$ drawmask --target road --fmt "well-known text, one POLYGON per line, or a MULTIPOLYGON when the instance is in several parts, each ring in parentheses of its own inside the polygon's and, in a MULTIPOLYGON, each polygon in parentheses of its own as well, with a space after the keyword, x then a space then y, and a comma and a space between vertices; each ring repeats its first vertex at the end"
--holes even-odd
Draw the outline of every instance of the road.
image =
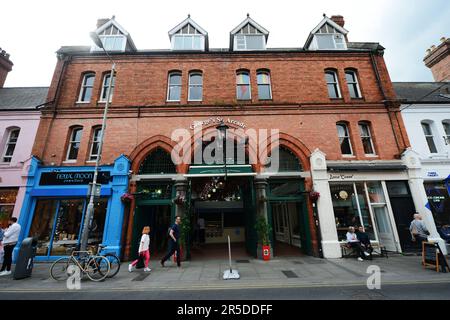
POLYGON ((370 290, 362 286, 326 286, 278 288, 274 287, 253 289, 225 289, 181 290, 142 290, 124 289, 85 291, 62 291, 54 290, 30 291, 8 290, 3 289, 0 293, 0 300, 27 300, 31 299, 44 300, 86 300, 97 299, 114 300, 118 299, 133 300, 230 300, 248 300, 271 301, 275 299, 286 300, 329 300, 333 299, 344 300, 411 300, 415 299, 440 300, 450 300, 450 283, 429 282, 431 283, 419 284, 409 283, 382 285, 381 290, 370 290))

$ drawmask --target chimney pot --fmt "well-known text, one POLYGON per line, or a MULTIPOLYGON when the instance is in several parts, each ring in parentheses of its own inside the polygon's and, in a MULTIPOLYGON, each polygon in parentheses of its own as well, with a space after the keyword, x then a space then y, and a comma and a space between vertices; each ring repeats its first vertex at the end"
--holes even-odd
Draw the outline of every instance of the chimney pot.
POLYGON ((447 39, 445 36, 443 37, 441 37, 440 41, 443 42, 445 42, 447 39))
POLYGON ((341 15, 333 15, 330 19, 337 24, 342 27, 344 27, 345 23, 344 17, 341 15))

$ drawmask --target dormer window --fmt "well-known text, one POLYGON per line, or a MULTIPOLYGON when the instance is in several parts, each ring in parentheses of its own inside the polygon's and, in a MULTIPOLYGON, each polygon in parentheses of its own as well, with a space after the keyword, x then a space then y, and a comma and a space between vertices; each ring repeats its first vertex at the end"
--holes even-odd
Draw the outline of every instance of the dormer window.
MULTIPOLYGON (((137 51, 136 47, 129 33, 116 21, 114 16, 110 19, 99 19, 97 23, 97 28, 95 32, 99 37, 106 51, 118 51, 122 52, 129 51, 137 51)), ((95 45, 91 46, 91 51, 104 51, 95 45)))
POLYGON ((335 21, 325 16, 324 18, 315 29, 311 32, 305 45, 305 48, 312 50, 347 50, 346 37, 348 31, 343 28, 343 19, 337 23, 335 21))
POLYGON ((247 19, 243 21, 240 25, 233 30, 230 35, 230 43, 231 49, 237 51, 262 50, 266 50, 266 43, 268 36, 269 32, 258 24, 247 15, 247 19))
POLYGON ((207 46, 207 32, 198 25, 188 16, 184 21, 174 28, 169 32, 169 38, 170 36, 172 50, 195 50, 204 51, 207 46))

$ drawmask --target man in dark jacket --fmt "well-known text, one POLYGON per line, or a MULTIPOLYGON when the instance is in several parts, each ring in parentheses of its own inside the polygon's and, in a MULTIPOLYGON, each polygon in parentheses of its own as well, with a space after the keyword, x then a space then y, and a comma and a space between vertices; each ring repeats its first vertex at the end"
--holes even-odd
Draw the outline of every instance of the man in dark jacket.
POLYGON ((372 258, 372 256, 373 248, 372 248, 369 236, 365 231, 363 226, 360 226, 358 230, 357 237, 360 242, 362 249, 370 254, 370 258, 372 258))

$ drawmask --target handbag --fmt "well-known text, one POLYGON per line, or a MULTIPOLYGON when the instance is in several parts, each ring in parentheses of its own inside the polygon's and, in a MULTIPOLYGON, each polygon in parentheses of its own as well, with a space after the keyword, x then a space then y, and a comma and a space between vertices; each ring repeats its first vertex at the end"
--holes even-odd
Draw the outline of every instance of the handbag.
POLYGON ((145 267, 144 259, 144 255, 141 253, 140 255, 139 253, 138 261, 135 267, 137 269, 141 269, 145 267))

